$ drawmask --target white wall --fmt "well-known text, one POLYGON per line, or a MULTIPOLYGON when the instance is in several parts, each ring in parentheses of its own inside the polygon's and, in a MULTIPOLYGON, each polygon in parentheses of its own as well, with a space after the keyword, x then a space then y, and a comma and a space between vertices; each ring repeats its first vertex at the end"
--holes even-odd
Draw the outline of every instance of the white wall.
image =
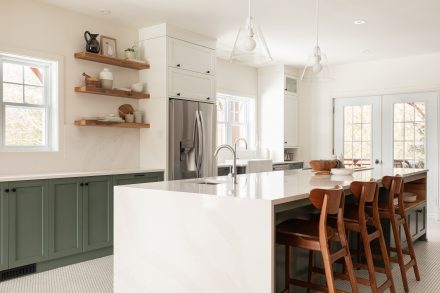
POLYGON ((217 91, 223 91, 234 94, 248 96, 257 97, 258 93, 258 82, 257 69, 253 67, 243 65, 235 63, 231 63, 228 61, 223 59, 217 58, 216 71, 216 81, 217 91))
POLYGON ((59 152, 37 153, 0 153, 0 174, 16 174, 81 170, 93 170, 135 168, 139 166, 139 130, 89 127, 83 128, 73 126, 73 121, 84 116, 94 116, 112 113, 117 114, 117 109, 121 104, 130 103, 137 109, 137 101, 121 98, 79 94, 73 93, 74 86, 82 85, 83 81, 81 73, 85 72, 92 75, 97 75, 105 66, 114 72, 115 80, 114 85, 126 87, 138 80, 138 71, 126 69, 80 60, 73 59, 74 52, 84 50, 84 41, 83 34, 85 30, 116 38, 117 42, 118 54, 122 56, 124 48, 131 46, 133 42, 137 40, 137 30, 133 28, 126 28, 118 25, 35 1, 15 0, 13 1, 1 1, 0 8, 0 51, 60 60, 60 148, 59 152))

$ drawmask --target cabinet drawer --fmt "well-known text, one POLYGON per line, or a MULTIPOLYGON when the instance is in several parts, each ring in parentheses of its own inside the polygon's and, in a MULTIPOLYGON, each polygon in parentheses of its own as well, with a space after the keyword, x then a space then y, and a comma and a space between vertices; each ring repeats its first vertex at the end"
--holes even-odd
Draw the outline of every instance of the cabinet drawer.
POLYGON ((198 100, 211 101, 215 101, 215 78, 212 76, 188 71, 174 68, 169 68, 168 73, 168 95, 171 97, 177 97, 198 100))
POLYGON ((215 75, 215 51, 212 49, 197 45, 187 42, 171 38, 168 38, 168 66, 183 69, 205 74, 215 75))

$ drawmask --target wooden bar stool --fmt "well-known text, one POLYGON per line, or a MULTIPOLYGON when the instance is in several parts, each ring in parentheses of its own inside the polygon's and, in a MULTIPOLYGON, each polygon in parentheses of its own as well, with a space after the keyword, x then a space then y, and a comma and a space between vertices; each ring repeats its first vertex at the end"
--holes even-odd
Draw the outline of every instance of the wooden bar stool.
POLYGON ((412 237, 409 228, 403 200, 404 183, 403 178, 399 175, 395 176, 386 176, 382 178, 382 184, 389 194, 389 198, 388 202, 379 203, 379 210, 380 218, 390 220, 395 242, 395 248, 390 247, 389 250, 397 253, 397 258, 393 257, 390 257, 390 261, 399 264, 400 269, 405 292, 409 292, 409 289, 407 275, 407 271, 412 267, 414 270, 415 277, 417 281, 420 281, 420 275, 414 250, 412 237), (403 249, 399 232, 400 225, 403 225, 403 227, 408 246, 408 250, 403 249), (410 255, 410 261, 405 264, 403 254, 410 255), (394 199, 398 198, 398 202, 396 206, 394 199))
MULTIPOLYGON (((357 204, 350 204, 345 207, 344 220, 346 229, 349 231, 359 233, 365 259, 368 264, 365 265, 358 262, 356 266, 368 269, 369 279, 357 277, 357 283, 370 286, 373 293, 383 292, 389 288, 392 293, 396 293, 390 266, 389 258, 380 220, 378 204, 379 190, 377 182, 373 179, 369 182, 363 182, 355 181, 351 183, 350 188, 351 193, 358 200, 357 204), (377 239, 379 241, 382 259, 384 263, 384 268, 375 267, 371 246, 371 242, 377 239), (386 279, 379 287, 377 283, 376 271, 386 274, 386 279), (367 208, 370 213, 373 217, 368 216, 367 208), (372 229, 368 230, 368 227, 375 227, 372 229), (365 206, 371 204, 369 207, 365 206)), ((346 280, 347 276, 343 274, 334 274, 346 280)), ((360 257, 361 251, 356 252, 360 257)))
POLYGON ((332 264, 343 257, 345 262, 351 284, 352 292, 358 293, 356 278, 351 259, 348 243, 346 238, 343 218, 344 210, 344 196, 342 187, 338 186, 334 189, 313 189, 310 193, 309 199, 313 206, 321 210, 320 221, 293 220, 289 220, 277 225, 276 232, 276 243, 285 246, 285 289, 281 292, 288 293, 291 285, 303 287, 317 291, 334 293, 337 292, 345 292, 336 289, 333 275, 332 264), (327 287, 291 278, 290 247, 296 247, 319 252, 322 254, 327 287), (327 219, 328 215, 337 215, 337 230, 327 225, 327 219), (339 242, 342 248, 336 252, 332 253, 329 246, 329 241, 334 241, 339 242))

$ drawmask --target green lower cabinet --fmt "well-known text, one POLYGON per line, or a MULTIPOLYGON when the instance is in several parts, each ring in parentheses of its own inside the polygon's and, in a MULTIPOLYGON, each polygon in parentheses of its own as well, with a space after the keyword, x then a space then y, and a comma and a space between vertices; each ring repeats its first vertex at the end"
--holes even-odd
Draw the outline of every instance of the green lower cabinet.
POLYGON ((0 271, 3 270, 8 269, 9 265, 8 252, 8 192, 8 184, 0 184, 0 271))
POLYGON ((49 255, 50 259, 81 253, 83 248, 83 196, 82 192, 83 186, 83 178, 67 178, 65 179, 55 179, 49 181, 49 255))
POLYGON ((144 183, 148 183, 162 181, 164 180, 164 177, 163 172, 157 172, 155 173, 146 173, 130 174, 126 174, 113 176, 113 185, 115 186, 120 185, 135 184, 144 183))
POLYGON ((45 179, 40 181, 29 181, 13 182, 9 183, 8 203, 9 209, 9 235, 8 247, 9 257, 9 267, 16 267, 48 260, 49 256, 49 238, 48 223, 49 219, 48 206, 48 183, 45 179))
POLYGON ((83 198, 83 252, 106 247, 113 245, 113 193, 112 176, 100 176, 98 177, 88 177, 84 178, 83 198))

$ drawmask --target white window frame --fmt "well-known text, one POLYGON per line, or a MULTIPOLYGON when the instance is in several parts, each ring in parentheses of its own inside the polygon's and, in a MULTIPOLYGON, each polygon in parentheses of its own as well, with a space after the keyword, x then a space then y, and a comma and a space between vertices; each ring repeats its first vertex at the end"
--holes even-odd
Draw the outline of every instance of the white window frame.
POLYGON ((226 100, 225 107, 225 111, 227 116, 225 121, 221 121, 217 120, 217 124, 221 124, 225 125, 226 131, 226 143, 232 145, 235 143, 232 140, 232 126, 241 126, 243 125, 247 127, 247 132, 248 150, 252 150, 256 149, 255 145, 256 119, 256 102, 254 98, 249 96, 241 95, 221 91, 217 93, 217 97, 226 100), (230 116, 229 105, 228 101, 232 101, 246 102, 245 121, 244 123, 231 123, 232 118, 230 116), (251 113, 253 109, 253 113, 251 113))
POLYGON ((6 54, 0 54, 0 152, 38 152, 53 151, 57 150, 57 135, 56 131, 57 127, 57 118, 59 116, 54 113, 56 108, 55 104, 56 94, 56 82, 57 62, 43 60, 39 59, 6 54), (24 103, 3 102, 3 63, 5 62, 27 66, 36 66, 43 68, 44 84, 44 104, 41 105, 24 103), (6 123, 5 112, 6 106, 9 106, 23 108, 36 108, 45 110, 45 123, 43 131, 44 139, 44 145, 40 146, 5 146, 5 127, 6 123))

